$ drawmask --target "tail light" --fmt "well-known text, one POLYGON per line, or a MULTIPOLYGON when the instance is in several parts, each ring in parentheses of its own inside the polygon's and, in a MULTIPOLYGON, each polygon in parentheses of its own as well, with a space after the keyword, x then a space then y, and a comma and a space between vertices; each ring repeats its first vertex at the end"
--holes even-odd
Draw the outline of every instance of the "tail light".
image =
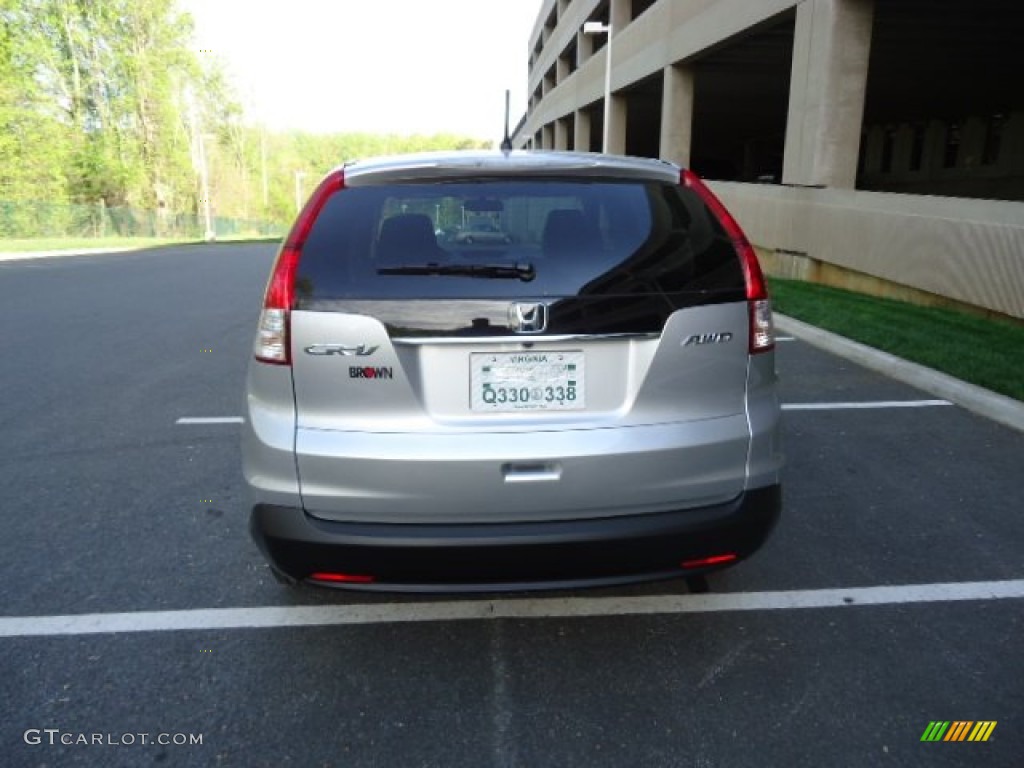
POLYGON ((744 272, 749 322, 749 353, 755 354, 772 350, 775 344, 771 305, 764 276, 753 248, 735 219, 707 186, 692 171, 684 169, 681 173, 681 184, 695 192, 719 221, 737 252, 744 272))
POLYGON ((266 288, 254 352, 256 359, 262 362, 280 365, 291 365, 291 359, 289 339, 290 315, 295 299, 295 280, 303 246, 317 217, 329 198, 336 192, 344 188, 344 170, 337 170, 328 175, 318 186, 301 212, 279 251, 266 288))

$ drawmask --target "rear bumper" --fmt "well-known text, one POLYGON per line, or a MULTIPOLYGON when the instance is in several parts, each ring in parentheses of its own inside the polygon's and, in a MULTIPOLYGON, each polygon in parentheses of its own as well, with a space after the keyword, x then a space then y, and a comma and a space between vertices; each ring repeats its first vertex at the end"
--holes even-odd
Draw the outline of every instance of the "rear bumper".
POLYGON ((761 547, 781 514, 781 486, 775 485, 748 491, 728 503, 697 509, 590 520, 488 524, 365 524, 324 521, 307 515, 302 509, 264 504, 254 506, 250 523, 253 536, 275 571, 288 580, 306 580, 316 573, 349 574, 367 583, 311 581, 328 586, 389 591, 437 591, 442 592, 512 590, 611 585, 700 573, 740 561, 761 547), (720 564, 685 567, 681 564, 729 554, 736 557, 720 564))

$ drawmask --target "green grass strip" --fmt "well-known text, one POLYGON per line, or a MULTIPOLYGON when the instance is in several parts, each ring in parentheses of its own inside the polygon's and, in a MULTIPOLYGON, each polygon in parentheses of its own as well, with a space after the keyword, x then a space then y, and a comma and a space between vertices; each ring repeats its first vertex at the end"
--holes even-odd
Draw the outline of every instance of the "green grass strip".
POLYGON ((812 283, 773 278, 769 280, 774 308, 781 313, 900 357, 938 370, 960 379, 1019 400, 1024 400, 1024 325, 1007 320, 991 319, 944 308, 924 307, 893 300, 874 297, 812 283))

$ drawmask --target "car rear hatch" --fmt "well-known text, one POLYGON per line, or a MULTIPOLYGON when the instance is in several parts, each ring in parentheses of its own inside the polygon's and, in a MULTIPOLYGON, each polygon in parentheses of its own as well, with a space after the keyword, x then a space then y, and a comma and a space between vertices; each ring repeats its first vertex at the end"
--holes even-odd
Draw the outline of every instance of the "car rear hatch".
POLYGON ((744 490, 749 434, 745 410, 746 373, 751 335, 750 269, 737 247, 738 232, 695 178, 659 179, 458 176, 403 182, 345 181, 340 174, 311 200, 304 240, 296 250, 287 345, 293 376, 297 419, 296 454, 306 511, 322 519, 373 522, 495 522, 593 517, 703 505, 730 500, 744 490), (483 220, 509 240, 467 244, 452 233, 483 220))

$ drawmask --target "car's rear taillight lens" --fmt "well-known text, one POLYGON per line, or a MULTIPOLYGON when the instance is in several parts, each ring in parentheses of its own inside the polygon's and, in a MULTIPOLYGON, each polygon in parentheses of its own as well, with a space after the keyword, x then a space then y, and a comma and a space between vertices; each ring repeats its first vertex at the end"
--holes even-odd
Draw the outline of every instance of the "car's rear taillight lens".
POLYGON ((260 315, 256 345, 254 352, 257 359, 264 362, 280 364, 285 364, 289 363, 288 338, 288 320, 287 309, 269 309, 265 308, 260 315))
POLYGON ((340 169, 328 175, 318 186, 301 212, 279 252, 266 287, 263 308, 260 318, 254 352, 256 359, 262 362, 281 365, 291 365, 291 359, 289 338, 290 322, 290 313, 294 305, 295 293, 295 281, 303 246, 317 217, 329 198, 336 192, 344 188, 344 172, 340 169))
POLYGON ((749 319, 749 353, 755 354, 774 349, 774 332, 771 306, 766 282, 754 249, 734 218, 708 187, 691 171, 684 169, 681 173, 680 183, 696 193, 719 221, 737 252, 744 272, 749 319))
POLYGON ((774 347, 775 340, 771 304, 770 300, 766 298, 748 302, 750 338, 749 345, 752 354, 770 350, 774 347))

